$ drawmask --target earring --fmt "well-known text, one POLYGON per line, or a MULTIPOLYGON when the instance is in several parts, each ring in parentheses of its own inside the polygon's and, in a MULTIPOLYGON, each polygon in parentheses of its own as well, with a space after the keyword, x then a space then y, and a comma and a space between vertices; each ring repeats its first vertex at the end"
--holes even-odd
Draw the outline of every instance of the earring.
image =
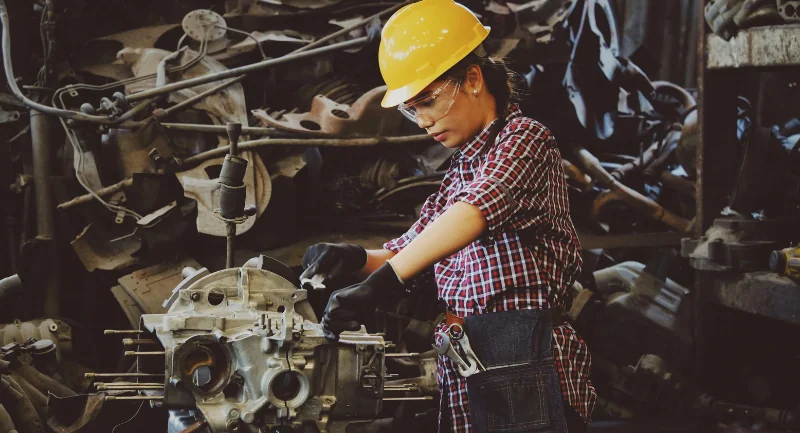
POLYGON ((476 89, 473 90, 473 95, 477 96, 478 92, 478 90, 476 89))

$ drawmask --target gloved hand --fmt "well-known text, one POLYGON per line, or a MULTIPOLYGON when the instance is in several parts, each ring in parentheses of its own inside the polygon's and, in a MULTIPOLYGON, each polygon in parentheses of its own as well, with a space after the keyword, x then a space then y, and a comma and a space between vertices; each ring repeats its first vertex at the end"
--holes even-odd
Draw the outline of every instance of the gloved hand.
POLYGON ((365 266, 367 259, 367 254, 365 249, 359 245, 345 244, 320 243, 308 247, 304 255, 302 264, 305 271, 300 275, 300 280, 309 279, 318 274, 323 276, 327 279, 336 279, 346 275, 355 273, 365 266))
POLYGON ((339 335, 342 331, 358 331, 361 325, 357 319, 367 312, 373 312, 378 305, 383 305, 390 300, 390 295, 404 290, 404 285, 396 274, 391 265, 387 262, 379 268, 361 283, 336 291, 331 295, 321 322, 326 338, 332 341, 338 341, 339 335))

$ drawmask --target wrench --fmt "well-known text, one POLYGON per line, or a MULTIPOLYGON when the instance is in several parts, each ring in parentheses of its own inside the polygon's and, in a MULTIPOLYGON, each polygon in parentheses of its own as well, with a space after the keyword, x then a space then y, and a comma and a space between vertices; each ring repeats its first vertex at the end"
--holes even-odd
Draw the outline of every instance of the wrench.
MULTIPOLYGON (((470 363, 464 360, 458 353, 453 345, 450 337, 447 333, 441 332, 436 333, 442 340, 442 344, 438 346, 434 344, 433 347, 439 355, 446 355, 455 363, 459 373, 463 377, 468 377, 475 373, 478 369, 478 363, 474 362, 470 363)), ((473 353, 472 361, 477 361, 473 353)))

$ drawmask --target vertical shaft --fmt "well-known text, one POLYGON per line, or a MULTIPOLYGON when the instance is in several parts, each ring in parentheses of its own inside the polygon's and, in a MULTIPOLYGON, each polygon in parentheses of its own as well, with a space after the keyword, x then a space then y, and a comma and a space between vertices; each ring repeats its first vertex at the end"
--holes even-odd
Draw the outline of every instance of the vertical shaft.
MULTIPOLYGON (((235 241, 236 229, 236 223, 230 221, 226 221, 226 236, 227 240, 226 263, 226 268, 233 268, 234 264, 235 241)), ((226 130, 229 141, 229 157, 236 157, 238 153, 238 142, 243 126, 239 123, 227 123, 226 130)), ((244 196, 241 196, 242 202, 239 206, 242 209, 236 209, 237 216, 243 214, 244 210, 244 196)), ((223 195, 226 191, 226 186, 235 186, 233 185, 223 185, 223 195)), ((234 185, 239 188, 245 188, 244 183, 240 185, 234 185)), ((225 160, 228 164, 230 158, 225 160)), ((244 179, 236 179, 240 182, 244 179)), ((242 171, 242 176, 245 174, 242 171)))

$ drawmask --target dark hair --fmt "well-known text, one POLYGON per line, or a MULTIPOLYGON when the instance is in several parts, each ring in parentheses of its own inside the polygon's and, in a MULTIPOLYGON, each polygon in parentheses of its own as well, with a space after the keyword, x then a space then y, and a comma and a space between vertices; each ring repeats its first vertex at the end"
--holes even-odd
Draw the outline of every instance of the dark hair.
POLYGON ((497 114, 504 118, 509 112, 510 105, 521 101, 523 95, 522 88, 523 78, 517 73, 508 67, 507 63, 503 58, 489 57, 483 57, 471 53, 443 74, 443 77, 450 77, 462 81, 465 77, 466 71, 469 66, 474 64, 480 67, 488 90, 495 98, 497 106, 497 114))

